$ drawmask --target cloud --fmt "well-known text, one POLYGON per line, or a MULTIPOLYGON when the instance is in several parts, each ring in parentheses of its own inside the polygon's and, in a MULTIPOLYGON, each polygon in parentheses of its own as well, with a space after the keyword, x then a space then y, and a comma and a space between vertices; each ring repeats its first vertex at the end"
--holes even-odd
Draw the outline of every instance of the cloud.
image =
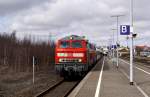
MULTIPOLYGON (((97 18, 99 15, 99 18, 104 16, 104 14, 108 14, 105 12, 109 11, 109 9, 107 5, 103 3, 97 3, 96 1, 94 2, 90 0, 84 1, 86 0, 73 0, 69 2, 67 1, 69 0, 60 0, 62 1, 58 1, 54 4, 50 4, 52 3, 47 4, 47 9, 43 9, 43 6, 37 7, 32 9, 26 13, 22 16, 22 15, 17 16, 14 20, 14 22, 12 26, 12 28, 16 29, 20 29, 20 28, 24 30, 26 29, 35 30, 39 28, 39 26, 44 29, 48 30, 49 29, 55 29, 67 27, 72 27, 75 25, 84 23, 88 22, 88 24, 93 23, 97 24, 100 20, 100 23, 102 20, 97 18), (100 11, 101 9, 105 9, 105 11, 100 11), (93 21, 93 22, 89 20, 97 20, 95 21, 97 22, 93 21)), ((45 3, 44 5, 46 5, 45 3)))
MULTIPOLYGON (((112 38, 112 33, 111 29, 116 27, 116 20, 115 18, 111 18, 112 15, 121 14, 125 15, 124 17, 120 17, 119 20, 119 24, 130 24, 129 19, 130 21, 129 14, 129 1, 121 0, 112 0, 114 1, 106 0, 41 0, 7 0, 3 1, 1 0, 0 3, 0 16, 5 15, 5 19, 1 20, 4 22, 8 22, 4 25, 8 25, 7 29, 11 30, 15 30, 14 29, 18 31, 19 35, 23 35, 22 32, 26 33, 27 32, 29 33, 49 35, 47 34, 51 33, 54 37, 59 38, 65 36, 69 34, 74 34, 83 35, 87 37, 92 41, 98 43, 96 44, 101 44, 101 41, 105 43, 110 41, 108 40, 112 38)), ((134 28, 136 33, 137 31, 140 36, 144 37, 142 33, 149 32, 150 17, 148 16, 150 15, 146 10, 150 8, 148 5, 149 0, 141 0, 143 1, 138 1, 134 2, 134 28)), ((123 36, 119 36, 120 40, 120 41, 124 41, 125 37, 123 36)))
MULTIPOLYGON (((41 4, 41 0, 0 0, 0 16, 10 15, 11 14, 19 12, 23 10, 29 9, 30 8, 41 4)), ((42 0, 42 3, 47 1, 49 0, 42 0)))

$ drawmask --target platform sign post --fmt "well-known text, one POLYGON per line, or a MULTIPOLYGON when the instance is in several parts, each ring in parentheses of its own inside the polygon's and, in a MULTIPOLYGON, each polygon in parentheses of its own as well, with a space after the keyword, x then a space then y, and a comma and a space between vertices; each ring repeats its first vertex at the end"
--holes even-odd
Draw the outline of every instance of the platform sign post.
POLYGON ((33 67, 33 83, 34 85, 35 75, 35 57, 33 55, 33 65, 32 63, 33 67))
MULTIPOLYGON (((130 85, 133 85, 133 37, 131 33, 130 42, 130 85)), ((133 33, 133 30, 130 31, 133 33)), ((133 29, 132 26, 131 29, 133 29)))
POLYGON ((133 0, 130 0, 130 22, 131 28, 130 26, 131 30, 130 28, 131 32, 130 30, 131 35, 130 42, 130 85, 131 85, 135 84, 133 82, 133 32, 134 34, 133 27, 133 0))
POLYGON ((132 37, 133 32, 133 28, 132 24, 130 28, 130 25, 121 25, 120 28, 120 34, 123 35, 130 35, 131 36, 130 39, 130 85, 133 85, 133 35, 132 37))

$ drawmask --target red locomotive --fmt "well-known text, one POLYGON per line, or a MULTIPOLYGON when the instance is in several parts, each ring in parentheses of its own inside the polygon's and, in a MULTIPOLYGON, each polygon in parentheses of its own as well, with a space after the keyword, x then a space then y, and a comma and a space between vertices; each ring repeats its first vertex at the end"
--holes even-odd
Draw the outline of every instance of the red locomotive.
POLYGON ((57 41, 59 42, 56 43, 55 56, 55 68, 60 74, 72 76, 73 74, 77 75, 81 75, 81 76, 85 74, 89 69, 97 60, 96 48, 94 44, 89 43, 88 40, 87 40, 83 37, 75 35, 71 35, 66 37, 65 37, 57 41))

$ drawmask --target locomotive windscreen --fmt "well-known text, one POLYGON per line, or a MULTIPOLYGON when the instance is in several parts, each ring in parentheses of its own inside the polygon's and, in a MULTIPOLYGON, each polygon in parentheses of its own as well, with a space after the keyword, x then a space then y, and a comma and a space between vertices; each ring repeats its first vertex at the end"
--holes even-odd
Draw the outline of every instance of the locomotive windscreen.
POLYGON ((68 48, 70 46, 70 42, 68 41, 61 41, 60 46, 60 48, 68 48))
POLYGON ((79 41, 73 41, 72 43, 72 47, 75 48, 82 48, 82 43, 79 41))

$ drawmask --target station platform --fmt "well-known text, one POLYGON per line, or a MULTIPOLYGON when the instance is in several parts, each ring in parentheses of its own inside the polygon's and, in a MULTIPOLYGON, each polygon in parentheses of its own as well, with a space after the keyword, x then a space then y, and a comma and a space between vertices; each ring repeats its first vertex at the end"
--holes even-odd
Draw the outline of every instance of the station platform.
POLYGON ((114 62, 110 59, 106 57, 105 57, 101 59, 96 65, 86 76, 80 83, 72 92, 68 97, 144 97, 140 91, 134 85, 130 85, 129 82, 128 78, 118 69, 116 67, 116 63, 112 63, 114 62))

